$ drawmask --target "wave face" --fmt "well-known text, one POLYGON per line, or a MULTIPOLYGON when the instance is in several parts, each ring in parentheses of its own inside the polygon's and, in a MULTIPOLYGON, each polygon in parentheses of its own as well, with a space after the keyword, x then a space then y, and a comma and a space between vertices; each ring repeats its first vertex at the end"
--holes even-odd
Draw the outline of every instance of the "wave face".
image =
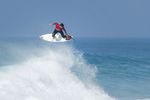
POLYGON ((111 97, 106 93, 100 87, 96 85, 92 82, 92 79, 94 79, 96 75, 96 70, 94 66, 87 63, 82 56, 83 55, 72 48, 73 47, 67 46, 59 46, 54 48, 50 47, 45 47, 40 50, 36 51, 34 54, 32 49, 31 48, 32 54, 24 50, 19 50, 15 49, 15 52, 21 51, 15 56, 20 57, 21 60, 23 57, 27 58, 14 64, 6 65, 5 64, 2 70, 1 68, 0 75, 0 100, 113 100, 113 98, 111 97))

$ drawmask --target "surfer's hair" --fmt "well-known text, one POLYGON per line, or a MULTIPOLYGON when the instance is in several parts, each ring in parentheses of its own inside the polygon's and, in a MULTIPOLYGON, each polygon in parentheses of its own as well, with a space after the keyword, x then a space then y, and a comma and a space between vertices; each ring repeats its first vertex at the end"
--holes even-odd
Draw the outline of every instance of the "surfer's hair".
POLYGON ((64 27, 64 24, 62 23, 60 23, 60 26, 64 27))

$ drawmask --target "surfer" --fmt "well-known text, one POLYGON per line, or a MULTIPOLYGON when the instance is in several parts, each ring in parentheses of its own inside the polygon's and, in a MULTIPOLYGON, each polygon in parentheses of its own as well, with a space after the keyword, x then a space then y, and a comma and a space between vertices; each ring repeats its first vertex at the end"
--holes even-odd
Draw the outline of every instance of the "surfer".
POLYGON ((65 34, 67 34, 65 27, 64 27, 64 24, 62 23, 59 24, 59 23, 56 22, 51 24, 51 25, 55 25, 55 28, 54 31, 53 31, 52 36, 53 38, 55 38, 55 34, 60 33, 63 38, 66 38, 66 35, 64 35, 64 32, 65 32, 65 34), (65 31, 63 32, 63 31, 65 31))

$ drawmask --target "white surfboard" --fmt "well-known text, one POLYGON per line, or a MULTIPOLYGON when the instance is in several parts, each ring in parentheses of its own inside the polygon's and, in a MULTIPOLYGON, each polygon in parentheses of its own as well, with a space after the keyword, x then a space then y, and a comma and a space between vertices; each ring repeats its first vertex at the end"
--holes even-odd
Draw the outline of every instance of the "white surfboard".
POLYGON ((45 34, 40 36, 41 39, 49 42, 65 42, 71 40, 71 37, 70 39, 66 39, 61 36, 62 35, 58 33, 58 34, 55 35, 55 38, 52 37, 52 34, 45 34))

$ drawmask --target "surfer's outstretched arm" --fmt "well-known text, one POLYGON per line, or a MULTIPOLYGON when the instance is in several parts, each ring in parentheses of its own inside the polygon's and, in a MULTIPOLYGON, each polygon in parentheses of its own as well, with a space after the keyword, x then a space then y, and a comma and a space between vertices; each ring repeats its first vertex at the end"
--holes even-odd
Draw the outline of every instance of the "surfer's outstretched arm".
POLYGON ((51 25, 55 25, 59 23, 56 22, 48 24, 51 26, 51 25))

